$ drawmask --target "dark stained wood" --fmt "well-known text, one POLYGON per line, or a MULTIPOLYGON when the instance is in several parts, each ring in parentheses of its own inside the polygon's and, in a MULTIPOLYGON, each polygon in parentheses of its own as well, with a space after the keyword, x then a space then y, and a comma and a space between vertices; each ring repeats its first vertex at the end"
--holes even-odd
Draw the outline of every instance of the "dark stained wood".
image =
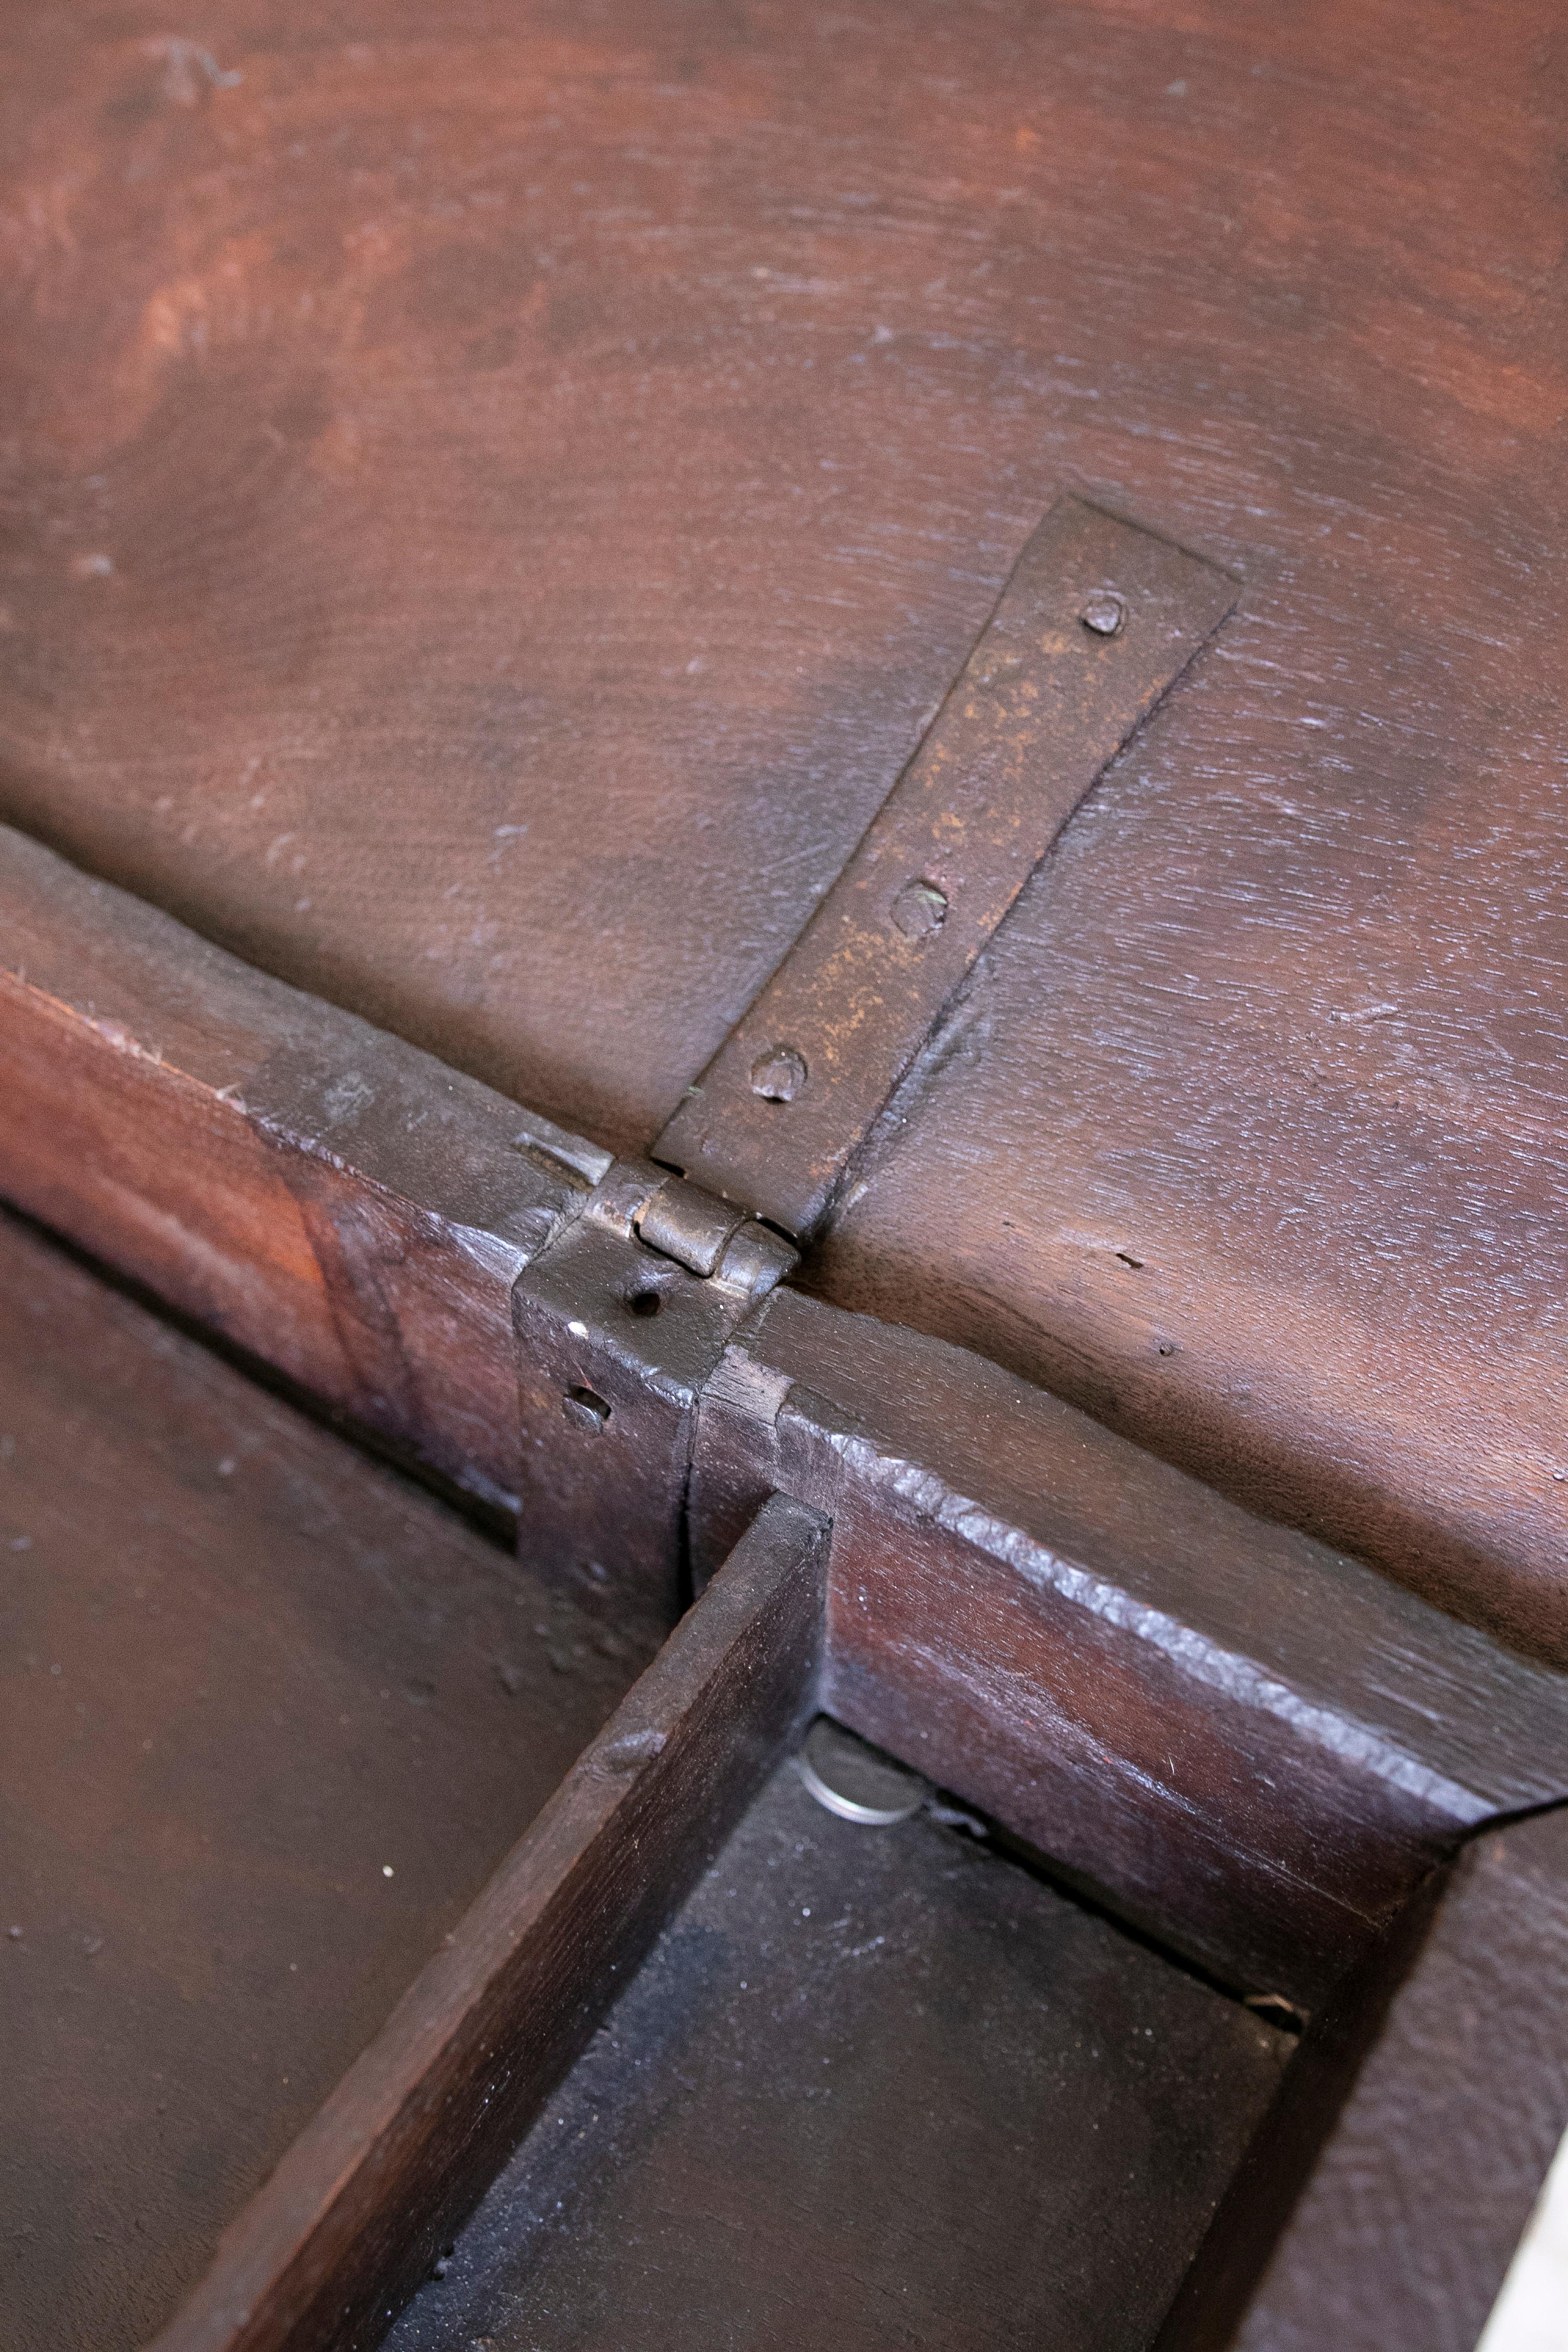
MULTIPOLYGON (((1415 1905, 1393 1942, 1400 1982, 1356 1987, 1365 2016, 1330 2020, 1331 2079, 1358 2056, 1308 2178, 1287 2147, 1297 2097, 1289 2077, 1279 2113, 1264 2126, 1162 2336, 1160 2352, 1473 2352, 1568 2122, 1568 2057, 1560 2026, 1568 1999, 1568 1811, 1559 1810, 1484 1833, 1465 1849, 1443 1887, 1415 1905), (1258 2221, 1283 2193, 1291 2210, 1282 2233, 1258 2221)), ((1315 2056, 1310 2034, 1296 2065, 1310 2073, 1315 2056)))
POLYGON ((1037 1389, 924 1337, 868 1323, 784 1290, 767 1301, 703 1394, 691 1498, 696 1560, 720 1556, 761 1496, 779 1485, 833 1517, 826 1687, 833 1711, 1068 1865, 1232 1982, 1313 2006, 1440 1855, 1484 1821, 1568 1793, 1568 1678, 1520 1659, 1342 1555, 1256 1518, 1037 1389))
MULTIPOLYGON (((1307 1999, 1461 1827, 1563 1792, 1560 1685, 1508 1663, 1313 1546, 1254 1522, 980 1361, 798 1299, 777 1304, 768 1342, 799 1332, 782 1362, 819 1387, 818 1353, 835 1355, 854 1414, 898 1409, 879 1429, 889 1460, 939 1464, 960 1444, 956 1491, 992 1498, 1000 1522, 1058 1548, 1060 1525, 1038 1518, 1040 1431, 1077 1466, 1076 1557, 1111 1562, 1107 1605, 1037 1582, 1020 1613, 1014 1574, 934 1517, 895 1472, 869 1474, 841 1509, 838 1558, 874 1564, 907 1540, 920 1577, 868 1581, 860 1625, 847 1597, 835 1604, 846 1712, 889 1745, 950 1748, 938 1775, 1198 1947, 1212 1962, 1307 1999), (1078 1659, 1092 1697, 1051 1700, 1049 1797, 1038 1788, 1043 1680, 994 1671, 1013 1636, 1037 1619, 1025 1653, 1078 1659), (970 1629, 934 1681, 927 1622, 970 1629), (1173 1556, 1165 1514, 1190 1519, 1184 1548, 1173 1556), (1350 1595, 1373 1631, 1348 1639, 1350 1595), (964 1589, 966 1619, 947 1609, 948 1577, 964 1589), (1065 1612, 1076 1633, 1065 1650, 1047 1631, 1065 1612), (1129 1559, 1141 1564, 1142 1599, 1128 1599, 1129 1559), (1332 1853, 1321 1843, 1320 1813, 1339 1822, 1332 1853), (1008 1428, 1026 1432, 1016 1464, 1006 1462, 1008 1428), (1303 1601, 1303 1577, 1321 1579, 1321 1605, 1303 1601), (1150 1605, 1173 1619, 1151 1638, 1150 1605)), ((20 1107, 3 1140, 11 1191, 274 1360, 486 1492, 515 1450, 517 1390, 496 1328, 518 1269, 582 1191, 560 1161, 515 1146, 531 1118, 393 1040, 270 982, 13 835, 6 841, 15 1017, 0 1032, 20 1107)), ((525 1367, 549 1375, 540 1425, 596 1465, 616 1447, 570 1429, 553 1354, 524 1326, 525 1367)), ((602 1474, 604 1523, 631 1527, 647 1492, 636 1452, 602 1474)), ((674 1608, 677 1530, 659 1519, 638 1619, 674 1608)), ((763 1499, 774 1470, 754 1449, 744 1455, 745 1508, 763 1499)), ((675 1323, 672 1312, 626 1330, 666 1348, 675 1323)), ((671 1495, 680 1495, 686 1431, 671 1428, 671 1495)), ((569 1328, 573 1299, 543 1303, 569 1328)), ((693 1387, 719 1349, 704 1339, 693 1387)), ((611 1543, 584 1566, 616 1569, 611 1543)), ((708 1287, 673 1269, 681 1296, 708 1287)))
POLYGON ((499 1097, 386 1034, 251 970, 128 895, 89 878, 15 832, 0 827, 0 1082, 9 1111, 0 1136, 0 1192, 298 1382, 495 1504, 513 1506, 517 1483, 515 1360, 510 1303, 511 1282, 575 1197, 570 1171, 517 1144, 521 1115, 499 1097))
MULTIPOLYGON (((1031 1450, 1045 1429, 1079 1466, 1073 1538, 1083 1559, 1111 1559, 1120 1592, 1130 1495, 1149 1595, 1201 1634, 1201 1672, 1127 1617, 1037 1590, 1029 1606, 1046 1625, 1064 1608, 1098 1662, 1095 1697, 1071 1768, 1054 1717, 1050 1739, 1081 1818, 1025 1790, 1037 1778, 1039 1691, 985 1670, 1021 1623, 1009 1579, 979 1549, 921 1520, 894 1476, 870 1478, 843 1508, 838 1557, 884 1559, 907 1539, 921 1577, 869 1585, 864 1627, 839 1608, 842 1660, 923 1657, 925 1619, 945 1619, 944 1579, 964 1579, 973 1687, 947 1694, 948 1730, 911 1683, 900 1722, 845 1682, 842 1705, 889 1745, 953 1743, 940 1776, 1160 1919, 1172 1884, 1207 1957, 1305 1996, 1458 1826, 1564 1789, 1557 1733, 1510 1748, 1514 1702, 1501 1709, 1500 1783, 1489 1783, 1497 1657, 1339 1562, 1326 1612, 1302 1605, 1301 1564, 1323 1554, 1248 1519, 973 1360, 800 1300, 780 1305, 769 1334, 801 1333, 782 1361, 817 1381, 816 1353, 832 1351, 857 1413, 883 1388, 890 1455, 936 1463, 962 1442, 963 1491, 994 1497, 1004 1523, 1028 1528, 1041 1474, 1031 1450), (1380 1761, 1333 1752, 1341 1717, 1372 1706, 1373 1748, 1390 1728, 1386 1689, 1368 1694, 1370 1643, 1345 1643, 1344 1591, 1364 1595, 1379 1643, 1416 1677, 1417 1695, 1380 1761), (1328 1701, 1323 1740, 1288 1727, 1262 1660, 1278 1660, 1292 1707, 1328 1701), (1164 1517, 1176 1495, 1193 1520, 1174 1585, 1164 1517), (1119 1795, 1105 1777, 1102 1714, 1115 1687, 1119 1795), (1194 1705, 1205 1729, 1182 1763, 1169 1737, 1194 1705), (1323 1805, 1350 1842, 1330 1865, 1318 1843, 1323 1805), (1441 1685, 1447 1746, 1418 1717, 1441 1685), (1016 1465, 1005 1459, 1007 1428, 1026 1432, 1016 1465)), ((486 1492, 516 1454, 517 1376, 496 1330, 519 1268, 583 1192, 563 1163, 516 1145, 531 1118, 395 1041, 259 975, 13 834, 5 839, 14 1015, 0 1031, 19 1116, 2 1143, 11 1192, 290 1372, 486 1492)), ((596 1505, 577 1509, 582 1589, 608 1591, 646 1627, 675 1611, 679 1528, 652 1509, 653 1460, 637 1454, 636 1398, 615 1390, 612 1426, 578 1431, 566 1421, 570 1366, 535 1323, 552 1316, 561 1343, 584 1299, 518 1292, 524 1382, 543 1381, 535 1440, 558 1482, 580 1454, 596 1505), (650 1554, 627 1594, 620 1553, 639 1543, 650 1554)), ((687 1423, 671 1383, 683 1301, 699 1318, 683 1397, 705 1379, 723 1339, 707 1285, 642 1254, 664 1276, 656 1321, 622 1315, 621 1349, 654 1350, 634 1385, 662 1419, 671 1509, 682 1493, 687 1423)), ((1524 1672, 1519 1685, 1556 1725, 1557 1685, 1524 1672)), ((768 1491, 768 1462, 748 1455, 747 1510, 768 1491)), ((572 1563, 552 1521, 552 1565, 572 1563)))
MULTIPOLYGON (((575 1189, 506 1132, 511 1094, 623 1150, 658 1132, 804 929, 915 747, 1042 511, 1075 490, 1236 573, 1237 617, 1099 788, 1016 905, 897 1099, 806 1278, 823 1298, 988 1357, 949 1388, 928 1348, 804 1319, 799 1360, 732 1354, 707 1418, 699 1538, 784 1482, 835 1512, 835 1702, 1228 1972, 1316 2000, 1459 1833, 1562 1791, 1560 1692, 1278 1527, 1340 1544, 1500 1638, 1568 1663, 1562 671, 1568 534, 1560 134, 1568 37, 1550 0, 1476 8, 997 0, 694 10, 683 0, 462 0, 437 23, 408 0, 280 1, 174 33, 147 0, 105 12, 10 9, 0 85, 0 813, 266 969, 380 1025, 356 1037, 315 1003, 153 983, 189 941, 120 909, 101 987, 81 978, 103 899, 11 852, 1 1190, 492 1501, 514 1491, 510 1290, 575 1189), (1260 1515, 1242 1521, 1008 1379, 1052 1390, 1260 1515)), ((1267 2284, 1284 2331, 1302 2308, 1289 2263, 1267 2284)))
POLYGON ((1237 2326, 1384 2022, 1388 2008, 1420 1949, 1445 1874, 1436 1869, 1342 1979, 1308 2027, 1276 2098, 1247 2148, 1159 2333, 1153 2352, 1219 2352, 1232 2344, 1237 2326))
POLYGON ((157 2342, 156 2352, 339 2352, 375 2345, 652 1942, 664 1917, 709 1860, 814 1699, 822 1618, 822 1521, 782 1496, 769 1503, 693 1609, 339 2087, 225 2239, 210 2273, 157 2342))
POLYGON ((0 2288, 6 2352, 134 2352, 205 2271, 223 2227, 256 2191, 603 1721, 643 1661, 631 1645, 416 1487, 376 1465, 5 1218, 0 1220, 0 2288))
POLYGON ((1175 14, 1116 0, 890 0, 695 11, 682 0, 465 0, 437 25, 414 0, 277 1, 175 32, 152 0, 100 7, 7 11, 0 394, 5 478, 0 793, 4 813, 249 958, 621 1149, 656 1134, 800 931, 900 772, 1052 497, 1075 488, 1237 572, 1239 613, 1082 812, 1003 930, 819 1267, 834 1299, 973 1345, 1276 1517, 1365 1554, 1455 1609, 1568 1657, 1563 1024, 1560 730, 1568 510, 1560 157, 1568 38, 1556 0, 1435 9, 1428 0, 1194 0, 1175 14))
POLYGON ((1032 1876, 926 1816, 882 1832, 833 1820, 784 1767, 752 1806, 459 2239, 443 2277, 426 2285, 389 2339, 388 2352, 534 2352, 666 2351, 879 2352, 908 2346, 948 2352, 1145 2352, 1215 2199, 1275 2091, 1292 2041, 1032 1876))

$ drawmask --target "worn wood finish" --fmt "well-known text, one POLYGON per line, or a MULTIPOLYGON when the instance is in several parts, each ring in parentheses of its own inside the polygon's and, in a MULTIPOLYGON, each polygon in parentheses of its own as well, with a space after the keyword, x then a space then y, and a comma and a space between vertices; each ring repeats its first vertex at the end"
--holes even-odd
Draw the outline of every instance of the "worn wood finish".
POLYGON ((856 1826, 825 1813, 786 1765, 753 1804, 458 2240, 442 2277, 425 2286, 389 2339, 387 2352, 580 2352, 886 2351, 1144 2352, 1219 2194, 1276 2089, 1294 2041, 966 1834, 921 1816, 886 1831, 856 1826))
POLYGON ((0 1220, 0 2333, 8 2352, 134 2352, 206 2269, 221 2231, 260 2185, 609 1713, 643 1661, 633 1647, 428 1496, 324 1431, 5 1217, 0 1220))
POLYGON ((716 1578, 390 2019, 225 2240, 209 2275, 156 2344, 159 2352, 341 2352, 375 2344, 596 2024, 600 2014, 750 1798, 813 1698, 822 1622, 822 1522, 783 1496, 768 1504, 716 1578))
POLYGON ((515 1360, 509 1295, 515 1276, 584 1189, 568 1168, 518 1142, 529 1125, 502 1097, 361 1021, 255 971, 130 896, 89 877, 8 828, 0 828, 0 1080, 8 1110, 0 1135, 0 1192, 279 1370, 491 1502, 510 1507, 517 1486, 515 1360))
POLYGON ((1444 1882, 1444 1871, 1435 1870, 1344 1975, 1308 2026, 1277 2097, 1255 2135, 1156 2337, 1152 2352, 1219 2352, 1232 2344, 1237 2326, 1386 2017, 1389 2006, 1417 1955, 1444 1882))
MULTIPOLYGON (((1358 1986, 1363 2015, 1330 2021, 1330 2081, 1358 2055, 1309 2171, 1286 2146, 1293 2129, 1291 2084, 1238 2177, 1160 2342, 1166 2352, 1473 2352, 1568 2122, 1568 2054, 1561 2028, 1568 1996, 1568 1811, 1559 1810, 1484 1832, 1464 1850, 1445 1885, 1420 1900, 1394 1937, 1395 1981, 1358 1986)), ((1310 2035, 1296 2065, 1311 2074, 1315 2054, 1310 2035)))
POLYGON ((834 1516, 826 1686, 834 1713, 1006 1823, 1233 1981, 1313 2006, 1437 1857, 1483 1821, 1568 1793, 1568 1681, 1441 1615, 1352 1559, 1252 1517, 1068 1407, 973 1357, 782 1290, 765 1303, 703 1394, 692 1489, 695 1558, 719 1557, 762 1494, 779 1485, 834 1516))
POLYGON ((1568 1656, 1564 1360, 1563 809, 1555 788, 1568 518, 1559 160, 1568 40, 1555 0, 1363 5, 902 0, 694 12, 683 0, 467 0, 437 26, 413 0, 276 1, 180 25, 143 0, 115 10, 11 7, 3 117, 3 812, 244 954, 620 1149, 643 1148, 784 955, 889 790, 1052 496, 1073 488, 1239 573, 1239 614, 1096 794, 1010 919, 820 1268, 832 1297, 980 1348, 1276 1516, 1369 1555, 1448 1604, 1568 1656))

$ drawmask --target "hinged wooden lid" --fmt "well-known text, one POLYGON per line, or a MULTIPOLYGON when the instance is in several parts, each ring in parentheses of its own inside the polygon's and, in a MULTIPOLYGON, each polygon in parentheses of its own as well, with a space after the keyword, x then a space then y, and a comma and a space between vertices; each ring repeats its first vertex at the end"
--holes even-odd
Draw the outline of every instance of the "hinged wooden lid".
POLYGON ((0 342, 6 475, 3 813, 216 940, 620 1152, 658 1135, 830 889, 918 744, 1042 514, 1073 490, 1237 576, 1240 606, 1023 891, 808 1268, 832 1299, 972 1345, 1268 1513, 1354 1548, 1454 1609, 1568 1655, 1559 803, 1563 367, 1549 25, 1517 13, 1188 10, 1178 26, 1106 5, 1072 16, 1007 0, 973 23, 935 4, 704 22, 674 5, 447 16, 368 0, 350 26, 275 0, 205 50, 146 13, 48 12, 16 28, 5 106, 12 330, 0 342))

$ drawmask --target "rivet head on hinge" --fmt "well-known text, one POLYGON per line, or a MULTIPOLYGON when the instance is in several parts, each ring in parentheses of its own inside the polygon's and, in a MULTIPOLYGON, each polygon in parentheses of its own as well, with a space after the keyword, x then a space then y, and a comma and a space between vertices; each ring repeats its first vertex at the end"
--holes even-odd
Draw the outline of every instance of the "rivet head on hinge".
POLYGON ((806 1085, 809 1074, 805 1057, 792 1046, 780 1045, 770 1047, 752 1063, 750 1074, 751 1091, 765 1100, 787 1104, 797 1098, 806 1085))
POLYGON ((1125 600, 1113 590, 1099 590, 1090 594, 1081 608, 1079 617, 1083 626, 1091 633, 1103 637, 1110 637, 1119 634, 1126 620, 1127 611, 1125 600))
POLYGON ((938 887, 925 880, 910 881, 899 893, 890 908, 890 919, 894 928, 907 940, 917 941, 931 937, 941 928, 948 913, 948 898, 938 887))

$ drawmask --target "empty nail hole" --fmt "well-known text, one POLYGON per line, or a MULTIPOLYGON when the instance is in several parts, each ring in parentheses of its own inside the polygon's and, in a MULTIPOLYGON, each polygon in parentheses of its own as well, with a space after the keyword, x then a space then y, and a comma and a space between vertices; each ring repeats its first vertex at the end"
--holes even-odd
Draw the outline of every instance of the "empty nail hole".
POLYGON ((626 1302, 629 1311, 636 1317, 646 1318, 657 1316, 660 1309, 662 1302, 658 1290, 644 1287, 631 1294, 626 1302))
POLYGON ((584 1427, 603 1427, 611 1419, 611 1406, 603 1397, 587 1386, 576 1385, 568 1391, 564 1402, 567 1417, 584 1427))

